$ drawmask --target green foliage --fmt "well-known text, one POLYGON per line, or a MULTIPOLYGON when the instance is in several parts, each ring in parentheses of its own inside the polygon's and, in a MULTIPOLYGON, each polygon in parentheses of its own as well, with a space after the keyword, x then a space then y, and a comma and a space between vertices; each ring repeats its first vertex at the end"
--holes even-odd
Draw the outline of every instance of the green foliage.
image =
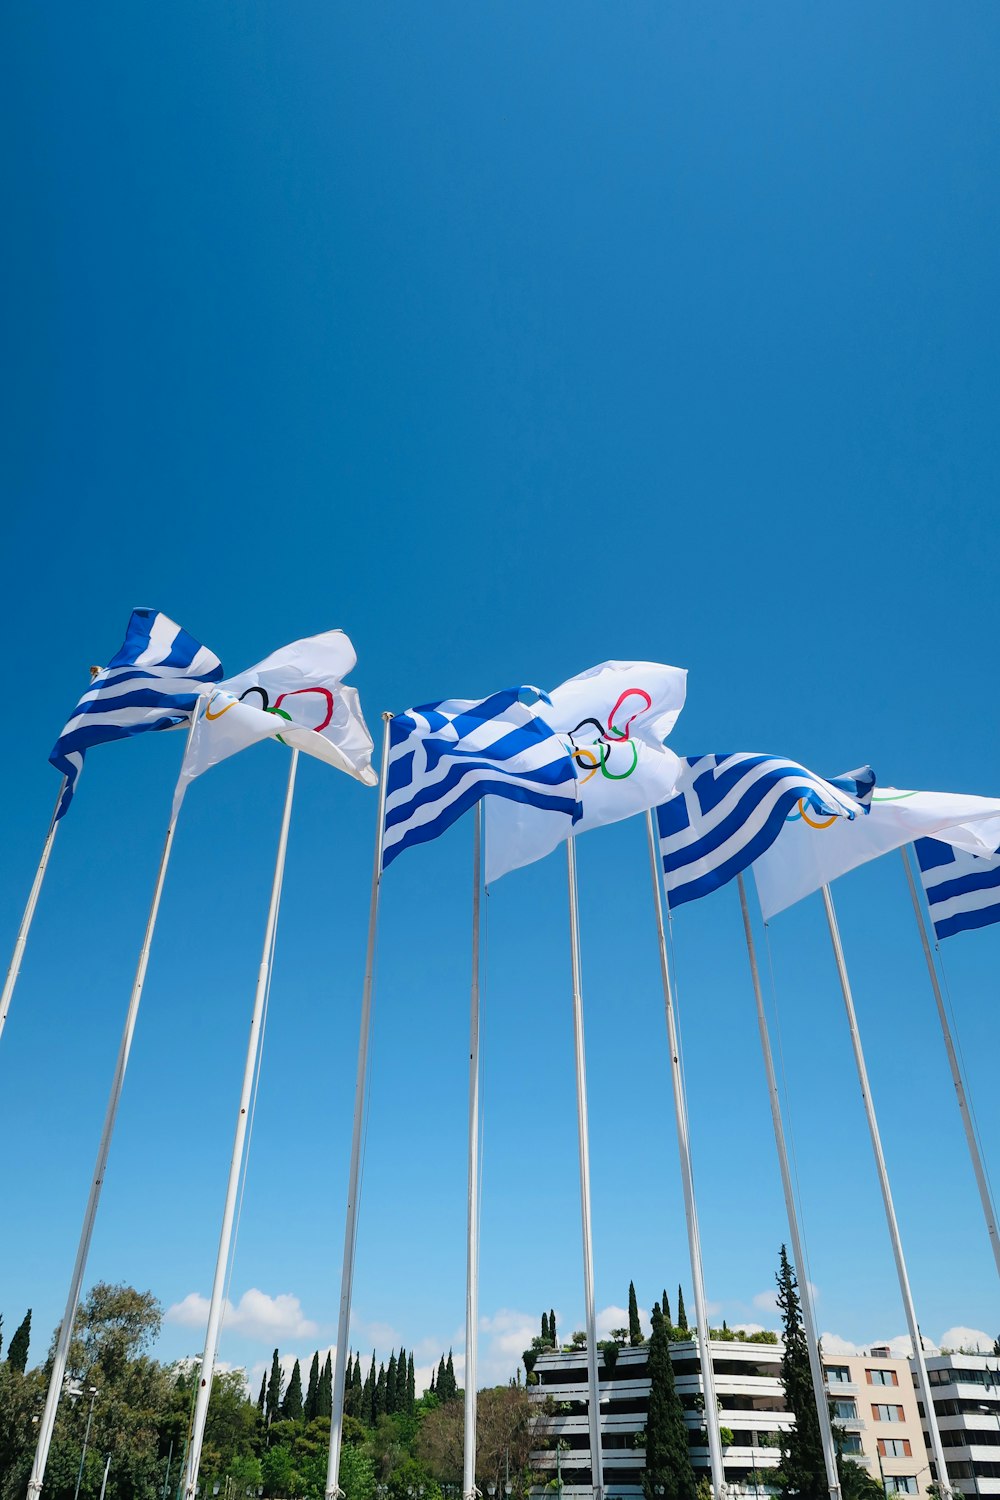
POLYGON ((295 1359, 287 1390, 281 1405, 281 1414, 283 1418, 294 1421, 299 1421, 303 1419, 304 1410, 301 1373, 299 1360, 295 1359))
POLYGON ((12 1337, 8 1346, 7 1363, 23 1375, 26 1368, 30 1343, 31 1309, 29 1308, 24 1318, 12 1337))
POLYGON ((274 1348, 272 1362, 266 1391, 265 1404, 265 1417, 269 1425, 278 1417, 280 1408, 283 1383, 283 1376, 280 1365, 278 1348, 274 1348))
POLYGON ((613 1338, 605 1341, 600 1342, 598 1346, 603 1355, 605 1367, 610 1372, 616 1368, 619 1350, 618 1344, 613 1338))
POLYGON ((643 1472, 643 1489, 646 1500, 696 1500, 696 1482, 690 1457, 687 1430, 681 1405, 677 1395, 667 1329, 658 1302, 653 1307, 647 1367, 650 1385, 646 1430, 646 1466, 643 1472))
POLYGON ((678 1284, 678 1310, 676 1328, 683 1334, 689 1333, 689 1327, 685 1309, 682 1288, 678 1284))
POLYGON ((825 1500, 829 1493, 817 1410, 795 1272, 782 1244, 777 1275, 778 1305, 782 1315, 784 1331, 784 1349, 780 1375, 787 1405, 795 1417, 794 1427, 783 1433, 781 1447, 781 1465, 775 1476, 780 1495, 798 1500, 825 1500))
POLYGON ((318 1410, 317 1400, 320 1377, 318 1350, 313 1356, 311 1364, 306 1394, 304 1401, 303 1413, 306 1423, 310 1422, 317 1416, 318 1410))
MULTIPOLYGON (((549 1316, 549 1333, 553 1346, 557 1347, 557 1331, 554 1310, 550 1309, 549 1316)), ((1000 1349, 995 1349, 994 1353, 1000 1353, 1000 1349)), ((1000 1344, 1000 1339, 997 1343, 1000 1344)))
POLYGON ((630 1280, 628 1299, 628 1314, 629 1342, 631 1346, 636 1347, 642 1345, 643 1339, 634 1282, 630 1280))
POLYGON ((582 1349, 586 1347, 587 1341, 586 1333, 581 1330, 577 1330, 572 1335, 571 1342, 574 1349, 582 1349))
POLYGON ((885 1500, 885 1490, 861 1465, 848 1459, 838 1459, 838 1477, 840 1481, 842 1500, 885 1500))
POLYGON ((670 1305, 666 1291, 664 1289, 662 1299, 661 1310, 665 1325, 669 1328, 673 1326, 670 1305))

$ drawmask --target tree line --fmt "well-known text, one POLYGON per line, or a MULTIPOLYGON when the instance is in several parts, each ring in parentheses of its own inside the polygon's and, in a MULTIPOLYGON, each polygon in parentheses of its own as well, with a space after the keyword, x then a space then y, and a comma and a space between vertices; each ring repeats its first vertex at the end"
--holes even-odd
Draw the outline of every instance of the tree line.
MULTIPOLYGON (((199 1379, 198 1363, 163 1364, 148 1353, 161 1327, 161 1307, 151 1292, 100 1283, 91 1289, 78 1308, 67 1364, 68 1387, 59 1405, 45 1482, 46 1500, 73 1500, 79 1475, 79 1500, 98 1500, 109 1456, 106 1500, 182 1500, 184 1467, 199 1379)), ((413 1352, 401 1349, 379 1364, 373 1354, 364 1373, 360 1353, 349 1358, 345 1390, 340 1485, 349 1500, 389 1500, 446 1500, 461 1493, 464 1411, 451 1351, 441 1357, 425 1394, 416 1396, 413 1352)), ((272 1500, 321 1500, 325 1490, 333 1393, 332 1356, 314 1352, 304 1384, 301 1364, 296 1361, 286 1382, 276 1348, 255 1398, 247 1389, 243 1371, 217 1372, 213 1378, 200 1473, 201 1495, 233 1500, 262 1496, 272 1500)), ((0 1368, 0 1500, 24 1500, 51 1367, 53 1344, 44 1360, 29 1368, 30 1313, 12 1338, 0 1368)), ((543 1441, 537 1430, 546 1419, 518 1382, 479 1393, 477 1420, 477 1479, 482 1489, 510 1475, 516 1500, 522 1500, 531 1484, 530 1452, 543 1441)))

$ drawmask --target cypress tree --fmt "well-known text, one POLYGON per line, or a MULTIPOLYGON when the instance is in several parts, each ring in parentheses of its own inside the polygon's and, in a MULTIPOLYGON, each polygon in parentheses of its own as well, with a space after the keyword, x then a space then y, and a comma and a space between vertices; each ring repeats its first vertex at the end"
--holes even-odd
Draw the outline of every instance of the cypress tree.
POLYGON ((683 1294, 680 1284, 678 1287, 678 1302, 677 1329, 682 1332, 687 1333, 689 1329, 684 1303, 683 1294))
POLYGON ((361 1408, 363 1389, 363 1382, 361 1373, 360 1354, 358 1353, 355 1358, 352 1379, 352 1414, 359 1417, 361 1412, 361 1408))
POLYGON ((24 1318, 9 1341, 8 1348, 7 1363, 13 1368, 24 1374, 27 1363, 30 1339, 31 1309, 29 1308, 24 1318))
POLYGON ((664 1289, 662 1301, 662 1314, 665 1324, 668 1329, 672 1329, 673 1325, 669 1301, 666 1291, 664 1289))
POLYGON ((373 1403, 373 1426, 377 1423, 378 1418, 386 1412, 386 1373, 384 1365, 380 1362, 378 1375, 375 1385, 373 1403))
POLYGON ((320 1376, 318 1351, 315 1351, 312 1359, 304 1405, 304 1417, 307 1424, 317 1417, 317 1399, 320 1376))
POLYGON ((281 1402, 283 1379, 277 1347, 273 1353, 271 1369, 266 1391, 265 1412, 268 1425, 278 1416, 281 1402))
POLYGON ((260 1391, 257 1404, 259 1411, 262 1417, 265 1412, 267 1377, 266 1371, 262 1376, 260 1391))
POLYGON ((781 1495, 796 1495, 799 1500, 822 1500, 828 1493, 820 1430, 795 1272, 782 1244, 777 1275, 778 1305, 782 1313, 784 1350, 780 1373, 787 1405, 795 1417, 794 1427, 782 1432, 781 1465, 776 1477, 781 1495))
POLYGON ((448 1385, 448 1399, 454 1399, 457 1395, 458 1391, 454 1368, 452 1352, 450 1349, 446 1367, 446 1373, 448 1385))
POLYGON ((394 1349, 391 1353, 386 1375, 385 1397, 386 1401, 385 1411, 391 1415, 396 1413, 398 1409, 397 1402, 397 1362, 394 1349))
POLYGON ((412 1351, 408 1354, 407 1375, 407 1415, 413 1416, 415 1407, 415 1374, 414 1359, 412 1351))
POLYGON ((407 1393, 407 1358, 405 1348, 401 1346, 397 1364, 397 1404, 396 1409, 399 1414, 406 1415, 408 1410, 407 1393))
POLYGON ((646 1430, 646 1464, 642 1480, 645 1500, 697 1500, 697 1485, 692 1464, 682 1406, 676 1390, 667 1326, 657 1302, 652 1309, 652 1330, 649 1342, 647 1369, 650 1385, 646 1430))
POLYGON ((448 1399, 448 1393, 446 1371, 443 1353, 436 1371, 436 1383, 435 1390, 440 1400, 444 1401, 448 1399))
POLYGON ((296 1358, 284 1398, 280 1409, 282 1418, 299 1422, 303 1416, 303 1399, 301 1373, 299 1360, 296 1358))
POLYGON ((429 1394, 436 1394, 436 1377, 434 1369, 432 1368, 429 1386, 429 1394))
POLYGON ((332 1416, 333 1383, 332 1362, 331 1357, 328 1353, 321 1373, 317 1390, 317 1416, 332 1416))
POLYGON ((549 1329, 550 1335, 553 1345, 557 1347, 557 1334, 554 1310, 550 1309, 549 1316, 549 1329))
POLYGON ((547 1312, 543 1311, 541 1319, 541 1338, 543 1343, 547 1343, 550 1338, 547 1312))
POLYGON ((632 1347, 640 1346, 643 1341, 636 1294, 633 1281, 630 1280, 628 1300, 628 1312, 629 1342, 632 1347))
POLYGON ((368 1427, 374 1426, 374 1400, 376 1379, 375 1368, 375 1355, 373 1350, 371 1365, 363 1386, 361 1414, 361 1420, 368 1427))

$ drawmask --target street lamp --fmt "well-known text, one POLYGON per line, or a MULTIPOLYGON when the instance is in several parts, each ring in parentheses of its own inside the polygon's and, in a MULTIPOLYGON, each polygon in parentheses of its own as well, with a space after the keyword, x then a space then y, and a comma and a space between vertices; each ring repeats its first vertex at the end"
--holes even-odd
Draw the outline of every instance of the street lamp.
MULTIPOLYGON (((98 1392, 96 1387, 90 1386, 89 1392, 91 1399, 76 1485, 74 1500, 79 1500, 79 1495, 84 1469, 87 1448, 91 1427, 95 1400, 98 1392)), ((75 1391, 70 1391, 70 1395, 77 1395, 82 1393, 82 1388, 78 1386, 75 1391)))

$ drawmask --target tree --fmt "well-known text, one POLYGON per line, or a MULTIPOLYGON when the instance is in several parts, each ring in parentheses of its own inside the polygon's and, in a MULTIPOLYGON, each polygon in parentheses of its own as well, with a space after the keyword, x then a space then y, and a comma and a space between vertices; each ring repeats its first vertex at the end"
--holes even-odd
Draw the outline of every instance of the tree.
POLYGON ((668 1329, 673 1327, 670 1306, 666 1291, 664 1290, 661 1310, 664 1322, 668 1329))
POLYGON ((385 1409, 388 1414, 394 1414, 398 1411, 397 1402, 397 1361, 394 1349, 390 1354, 390 1359, 386 1374, 385 1395, 385 1409))
POLYGON ((331 1356, 328 1354, 321 1373, 317 1391, 317 1417, 329 1419, 332 1415, 333 1385, 333 1377, 331 1356))
POLYGON ((301 1422, 304 1412, 301 1373, 299 1360, 296 1358, 281 1408, 281 1414, 284 1419, 301 1422))
POLYGON ((378 1376, 374 1387, 373 1408, 373 1425, 377 1423, 379 1417, 386 1413, 386 1373, 384 1365, 380 1362, 378 1376))
POLYGON ((363 1386, 361 1413, 361 1420, 364 1425, 370 1427, 374 1426, 374 1401, 376 1380, 375 1361, 375 1354, 373 1349, 371 1364, 363 1386))
POLYGON ((678 1305, 677 1322, 676 1326, 679 1331, 685 1333, 689 1332, 689 1327, 684 1302, 682 1289, 680 1285, 678 1287, 678 1305))
POLYGON ((360 1418, 363 1392, 363 1381, 361 1371, 360 1354, 358 1353, 355 1358, 352 1380, 352 1404, 353 1408, 352 1415, 360 1418))
POLYGON ((100 1385, 101 1381, 90 1377, 100 1374, 104 1383, 116 1381, 122 1376, 129 1362, 138 1359, 159 1335, 162 1317, 160 1304, 151 1291, 141 1292, 128 1285, 98 1282, 94 1285, 78 1307, 66 1366, 71 1376, 100 1385))
POLYGON ((415 1374, 414 1357, 412 1351, 408 1354, 407 1375, 407 1414, 413 1417, 415 1406, 415 1374))
POLYGON ((29 1308, 24 1318, 10 1340, 8 1347, 7 1363, 13 1368, 23 1374, 26 1368, 29 1349, 31 1320, 32 1310, 29 1308))
POLYGON ((647 1371, 650 1382, 650 1390, 646 1428, 646 1464, 642 1481, 646 1500, 697 1500, 697 1485, 691 1461, 686 1427, 681 1403, 676 1391, 668 1331, 658 1303, 652 1309, 652 1329, 648 1347, 647 1371))
POLYGON ((265 1405, 265 1414, 268 1427, 278 1417, 282 1395, 283 1379, 279 1358, 278 1348, 274 1348, 271 1368, 267 1386, 265 1405))
POLYGON ((458 1390, 454 1367, 452 1350, 450 1348, 446 1366, 446 1373, 448 1384, 448 1399, 453 1399, 458 1395, 458 1390))
POLYGON ((265 1371, 262 1375, 259 1395, 257 1405, 259 1411, 262 1417, 265 1412, 266 1402, 267 1372, 265 1371))
POLYGON ((315 1351, 311 1362, 307 1389, 304 1404, 304 1419, 307 1424, 317 1416, 317 1399, 320 1376, 318 1351, 315 1351))
POLYGON ((633 1281, 629 1281, 628 1312, 629 1342, 632 1347, 638 1347, 643 1343, 643 1339, 636 1294, 633 1281))
POLYGON ((548 1320, 548 1314, 544 1310, 541 1316, 541 1338, 542 1342, 547 1344, 550 1340, 548 1320))
POLYGON ((549 1329, 550 1337, 554 1347, 558 1347, 557 1340, 557 1331, 554 1310, 550 1309, 549 1316, 549 1329))
POLYGON ((778 1305, 782 1313, 784 1350, 780 1373, 787 1405, 794 1415, 794 1427, 782 1431, 781 1462, 777 1477, 780 1494, 802 1500, 825 1500, 828 1490, 820 1427, 795 1272, 782 1244, 777 1275, 778 1305))

